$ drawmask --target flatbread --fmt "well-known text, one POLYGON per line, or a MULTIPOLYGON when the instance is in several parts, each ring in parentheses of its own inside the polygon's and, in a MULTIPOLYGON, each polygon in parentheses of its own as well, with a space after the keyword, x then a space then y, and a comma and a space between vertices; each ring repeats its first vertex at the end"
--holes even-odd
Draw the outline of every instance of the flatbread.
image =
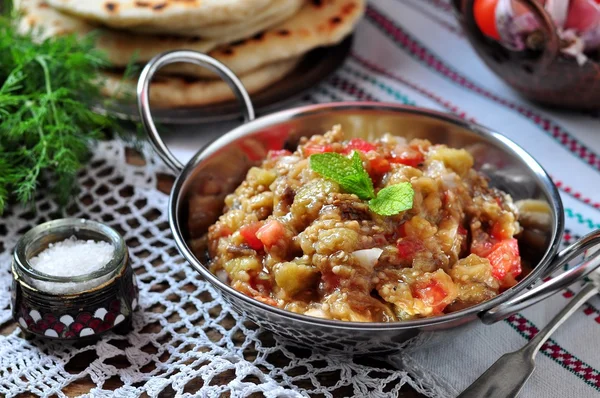
MULTIPOLYGON (((166 33, 182 37, 198 37, 204 39, 215 40, 221 43, 227 43, 254 36, 254 35, 280 23, 288 19, 297 12, 304 4, 308 0, 282 0, 275 3, 264 12, 259 13, 250 16, 242 21, 235 21, 231 23, 227 23, 213 24, 206 26, 191 28, 181 28, 178 26, 173 26, 166 30, 161 31, 161 33, 166 33)), ((157 30, 138 27, 129 30, 133 32, 145 34, 156 34, 157 30)))
MULTIPOLYGON (((234 94, 226 83, 222 80, 190 79, 174 76, 156 76, 150 86, 150 102, 152 107, 169 108, 199 106, 217 103, 235 99, 234 94)), ((295 68, 300 58, 292 59, 268 65, 239 77, 245 88, 251 94, 258 92, 280 80, 295 68)), ((119 98, 135 96, 137 81, 123 81, 122 76, 117 74, 107 73, 103 92, 106 96, 119 98)))
POLYGON ((266 12, 277 3, 288 0, 48 0, 49 4, 59 10, 85 20, 97 22, 113 28, 128 29, 141 29, 158 33, 168 33, 174 28, 178 30, 193 29, 218 24, 241 22, 266 12))
MULTIPOLYGON (((248 36, 248 32, 237 31, 233 30, 217 39, 203 39, 196 37, 184 38, 165 35, 143 35, 103 28, 62 13, 52 8, 43 0, 21 0, 15 3, 21 12, 20 31, 25 32, 35 29, 41 38, 70 34, 77 34, 84 35, 95 31, 98 35, 96 46, 107 55, 109 61, 116 66, 126 66, 134 55, 139 62, 146 62, 159 53, 176 49, 188 49, 205 53, 215 48, 220 44, 233 42, 248 36)), ((305 0, 286 0, 292 5, 287 12, 296 12, 305 0)), ((263 30, 266 26, 259 25, 250 30, 255 33, 254 29, 263 30)), ((279 21, 276 19, 262 23, 272 24, 279 21)), ((276 16, 276 18, 289 17, 286 13, 276 16)))
MULTIPOLYGON (((288 20, 254 37, 226 46, 221 46, 208 52, 209 55, 225 64, 237 75, 241 75, 265 65, 302 55, 316 47, 335 45, 349 35, 364 12, 366 0, 312 0, 307 2, 301 10, 288 20)), ((211 76, 210 71, 203 69, 195 69, 198 76, 211 76)), ((186 67, 179 68, 181 73, 193 73, 194 68, 186 67)))
MULTIPOLYGON (((286 21, 252 38, 215 49, 217 43, 205 40, 195 40, 169 37, 136 35, 105 29, 99 31, 98 48, 107 53, 110 62, 119 67, 126 66, 137 49, 137 61, 146 62, 158 53, 178 49, 187 49, 206 53, 224 63, 238 75, 242 75, 266 65, 302 55, 317 47, 336 44, 351 32, 357 22, 364 12, 365 0, 312 0, 307 2, 300 11, 286 21)), ((94 30, 92 26, 77 19, 66 16, 48 7, 40 0, 20 0, 26 5, 37 5, 26 9, 24 23, 31 26, 33 21, 37 26, 48 30, 49 34, 54 34, 74 32, 85 33, 94 30)), ((166 72, 187 74, 192 76, 215 77, 210 71, 197 68, 192 65, 178 65, 165 68, 166 72)))

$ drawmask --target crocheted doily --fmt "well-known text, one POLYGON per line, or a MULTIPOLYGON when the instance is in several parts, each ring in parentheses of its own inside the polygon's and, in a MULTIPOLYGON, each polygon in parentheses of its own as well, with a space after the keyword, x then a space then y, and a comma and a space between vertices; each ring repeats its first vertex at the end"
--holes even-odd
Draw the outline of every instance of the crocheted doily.
POLYGON ((71 206, 61 211, 47 196, 38 196, 34 209, 17 207, 9 210, 0 221, 0 323, 0 349, 0 395, 10 397, 27 391, 41 396, 64 396, 94 384, 88 395, 130 397, 146 394, 150 396, 267 396, 369 396, 373 397, 396 396, 405 382, 421 393, 432 396, 437 392, 422 386, 427 384, 426 376, 418 383, 383 359, 349 358, 315 352, 287 345, 285 341, 240 317, 221 299, 218 293, 189 266, 176 250, 167 222, 167 194, 158 189, 160 173, 168 173, 151 155, 143 164, 127 164, 126 147, 119 140, 99 144, 89 165, 80 175, 81 193, 71 206), (12 250, 20 236, 32 227, 48 220, 66 216, 82 217, 107 223, 119 231, 127 242, 140 291, 139 308, 134 314, 133 331, 126 335, 106 334, 94 345, 60 344, 38 339, 26 339, 11 319, 9 290, 11 282, 10 263, 12 250))

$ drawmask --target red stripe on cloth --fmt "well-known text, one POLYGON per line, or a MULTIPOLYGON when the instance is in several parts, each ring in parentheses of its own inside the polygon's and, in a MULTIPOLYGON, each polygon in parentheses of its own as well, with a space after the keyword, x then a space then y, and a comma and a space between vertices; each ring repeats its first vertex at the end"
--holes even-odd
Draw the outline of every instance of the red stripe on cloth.
POLYGON ((415 40, 401 28, 371 5, 366 9, 366 16, 379 28, 399 46, 405 49, 412 55, 440 74, 462 87, 515 111, 533 122, 544 131, 553 137, 567 149, 581 159, 595 168, 600 170, 600 157, 586 147, 564 129, 549 119, 519 104, 509 101, 494 94, 479 86, 457 72, 415 40))
POLYGON ((343 91, 348 94, 354 96, 357 100, 375 101, 379 100, 370 94, 366 92, 361 88, 354 83, 348 80, 344 79, 338 75, 334 75, 330 80, 329 83, 343 91))
MULTIPOLYGON (((588 364, 582 361, 557 344, 554 340, 550 339, 541 348, 542 353, 553 360, 571 373, 585 382, 592 387, 600 391, 600 371, 592 367, 588 364)), ((535 325, 520 314, 516 314, 505 320, 525 338, 529 340, 535 336, 539 330, 535 325)))
MULTIPOLYGON (((437 16, 426 8, 422 7, 420 3, 415 4, 410 0, 398 0, 406 6, 423 15, 438 25, 443 27, 450 32, 453 33, 459 37, 463 38, 464 34, 461 28, 450 23, 443 18, 437 16)), ((416 0, 420 2, 421 0, 416 0)))
POLYGON ((554 184, 560 189, 574 198, 597 209, 600 209, 600 202, 595 202, 591 199, 585 196, 579 192, 566 185, 561 181, 557 180, 553 178, 554 184))
POLYGON ((352 54, 353 59, 363 66, 384 76, 401 83, 416 91, 430 99, 456 115, 470 121, 475 121, 475 119, 467 116, 467 114, 449 101, 444 99, 432 92, 399 76, 395 75, 371 62, 355 53, 352 54))

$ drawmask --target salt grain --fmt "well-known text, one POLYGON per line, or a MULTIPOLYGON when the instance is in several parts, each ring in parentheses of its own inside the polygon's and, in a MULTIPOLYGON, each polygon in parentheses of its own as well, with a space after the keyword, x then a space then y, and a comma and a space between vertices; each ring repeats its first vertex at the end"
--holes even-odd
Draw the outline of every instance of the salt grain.
MULTIPOLYGON (((109 263, 114 254, 114 248, 110 243, 102 241, 80 240, 73 236, 71 238, 48 245, 49 247, 28 261, 32 268, 38 272, 57 277, 75 277, 89 274, 99 270, 109 263)), ((50 293, 61 294, 77 293, 95 287, 107 280, 105 277, 78 283, 67 283, 36 281, 35 283, 38 288, 50 293)))

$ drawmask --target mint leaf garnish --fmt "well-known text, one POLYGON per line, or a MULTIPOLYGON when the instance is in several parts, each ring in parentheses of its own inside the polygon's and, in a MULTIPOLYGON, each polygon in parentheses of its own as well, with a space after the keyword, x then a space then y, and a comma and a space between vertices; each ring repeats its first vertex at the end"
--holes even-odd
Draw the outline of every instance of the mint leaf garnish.
POLYGON ((352 159, 338 153, 331 153, 315 154, 310 157, 310 168, 324 177, 332 180, 338 183, 343 190, 357 195, 361 199, 366 200, 375 197, 372 181, 370 177, 362 165, 362 161, 359 154, 355 151, 353 155, 352 159))
POLYGON ((344 191, 357 195, 361 200, 369 200, 369 207, 373 212, 385 216, 391 216, 412 208, 413 204, 414 192, 411 184, 407 182, 389 186, 380 190, 376 197, 372 180, 367 172, 364 168, 360 156, 357 151, 354 151, 351 159, 338 153, 329 153, 315 154, 310 156, 309 161, 311 169, 326 178, 337 182, 344 191))
POLYGON ((356 174, 354 164, 352 160, 338 153, 328 152, 330 153, 315 154, 311 155, 309 159, 311 169, 318 173, 324 177, 330 179, 339 183, 344 178, 356 174))
POLYGON ((412 185, 408 182, 392 185, 384 188, 378 192, 377 197, 369 201, 369 208, 376 213, 385 216, 391 216, 410 209, 413 207, 414 191, 412 185))
POLYGON ((370 178, 364 179, 361 175, 355 174, 356 175, 351 175, 342 179, 338 182, 341 187, 346 191, 357 195, 360 199, 365 200, 371 199, 375 197, 374 190, 372 182, 370 178))

